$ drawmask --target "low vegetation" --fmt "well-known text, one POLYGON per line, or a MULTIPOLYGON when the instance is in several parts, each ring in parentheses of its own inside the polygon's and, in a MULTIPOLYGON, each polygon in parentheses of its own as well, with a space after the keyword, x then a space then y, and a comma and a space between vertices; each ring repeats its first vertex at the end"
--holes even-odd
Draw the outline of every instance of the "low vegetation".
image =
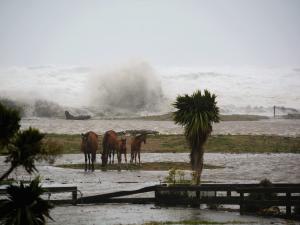
MULTIPOLYGON (((204 147, 206 152, 215 153, 300 153, 300 137, 267 136, 263 135, 217 135, 215 136, 210 136, 204 147)), ((142 152, 155 153, 176 153, 189 152, 189 148, 183 135, 148 135, 147 144, 142 146, 142 152)), ((45 141, 49 140, 58 144, 62 149, 62 153, 67 154, 76 154, 80 153, 80 147, 81 139, 80 135, 54 134, 46 134, 45 141)), ((130 153, 130 140, 127 140, 127 153, 130 153)), ((3 149, 0 149, 0 154, 5 154, 7 150, 3 149)), ((100 137, 100 146, 101 146, 102 137, 100 137)), ((99 150, 102 151, 102 146, 99 150)))
MULTIPOLYGON (((119 164, 121 165, 115 164, 109 164, 104 167, 100 166, 102 165, 98 163, 95 164, 95 169, 104 170, 135 170, 156 171, 166 171, 171 169, 172 168, 179 168, 182 170, 190 170, 190 164, 186 162, 147 162, 145 163, 141 163, 141 165, 133 164, 119 164)), ((84 164, 63 164, 61 165, 57 165, 58 167, 76 169, 80 169, 84 170, 84 164)), ((205 164, 203 169, 217 169, 222 168, 224 167, 213 165, 205 164)))

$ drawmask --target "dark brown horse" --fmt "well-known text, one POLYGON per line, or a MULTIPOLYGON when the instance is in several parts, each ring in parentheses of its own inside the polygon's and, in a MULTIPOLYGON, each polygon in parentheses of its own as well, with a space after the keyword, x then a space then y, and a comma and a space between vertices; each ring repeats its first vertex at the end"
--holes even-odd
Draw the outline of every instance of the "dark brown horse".
POLYGON ((135 160, 135 165, 136 163, 136 159, 138 155, 139 163, 140 165, 140 157, 141 145, 143 141, 145 145, 146 143, 146 134, 141 134, 133 138, 132 142, 131 143, 131 158, 130 163, 133 163, 133 160, 135 160))
POLYGON ((87 171, 87 169, 94 171, 94 163, 96 159, 96 154, 98 147, 98 135, 95 133, 91 131, 88 132, 84 134, 81 134, 82 139, 81 146, 81 151, 84 153, 85 157, 85 171, 87 171), (87 160, 88 162, 88 169, 87 166, 87 160))
POLYGON ((114 163, 114 157, 115 153, 117 154, 118 162, 119 163, 121 163, 121 153, 125 151, 126 153, 126 139, 124 139, 118 140, 118 137, 116 132, 112 130, 108 131, 104 134, 102 145, 103 147, 102 160, 102 165, 105 166, 108 162, 108 157, 109 159, 109 163, 114 163))

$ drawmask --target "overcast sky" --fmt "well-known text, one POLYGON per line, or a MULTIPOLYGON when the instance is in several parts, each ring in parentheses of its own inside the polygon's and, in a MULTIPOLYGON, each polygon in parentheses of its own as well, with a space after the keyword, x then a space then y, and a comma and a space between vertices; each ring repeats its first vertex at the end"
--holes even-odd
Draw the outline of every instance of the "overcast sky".
POLYGON ((222 66, 226 65, 235 66, 283 66, 300 67, 300 0, 223 0, 191 1, 183 0, 179 1, 171 0, 101 1, 84 0, 80 1, 70 0, 40 0, 32 1, 0 0, 0 67, 17 66, 72 65, 94 66, 118 63, 133 59, 146 60, 153 65, 170 67, 177 66, 222 66))

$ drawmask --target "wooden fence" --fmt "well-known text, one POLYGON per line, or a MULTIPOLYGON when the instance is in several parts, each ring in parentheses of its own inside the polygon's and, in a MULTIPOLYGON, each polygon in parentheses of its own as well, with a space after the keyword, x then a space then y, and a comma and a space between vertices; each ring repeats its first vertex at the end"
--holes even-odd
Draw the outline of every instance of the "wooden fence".
MULTIPOLYGON (((262 207, 279 206, 284 206, 286 209, 286 215, 291 216, 292 207, 300 207, 300 184, 277 183, 273 183, 271 187, 263 187, 258 184, 202 184, 198 186, 194 185, 174 185, 170 186, 164 185, 157 185, 146 187, 140 189, 128 191, 120 191, 91 196, 84 196, 77 199, 77 193, 78 191, 76 186, 52 187, 44 187, 46 195, 47 194, 66 192, 72 192, 72 199, 49 200, 56 204, 92 204, 115 203, 149 204, 168 205, 183 205, 198 206, 202 204, 240 205, 240 214, 247 212, 246 207, 250 205, 258 205, 262 207), (132 195, 146 193, 148 192, 154 192, 154 197, 126 197, 132 195), (271 194, 272 197, 256 199, 249 197, 254 193, 262 196, 271 194)), ((5 188, 0 188, 0 195, 6 194, 5 188)))

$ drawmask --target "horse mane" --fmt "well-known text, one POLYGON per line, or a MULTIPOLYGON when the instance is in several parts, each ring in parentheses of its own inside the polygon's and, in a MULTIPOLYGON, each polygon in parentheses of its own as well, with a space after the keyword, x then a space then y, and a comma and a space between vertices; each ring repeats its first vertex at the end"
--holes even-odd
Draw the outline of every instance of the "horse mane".
POLYGON ((135 139, 141 140, 142 139, 146 139, 147 134, 140 134, 136 136, 135 135, 135 139))

